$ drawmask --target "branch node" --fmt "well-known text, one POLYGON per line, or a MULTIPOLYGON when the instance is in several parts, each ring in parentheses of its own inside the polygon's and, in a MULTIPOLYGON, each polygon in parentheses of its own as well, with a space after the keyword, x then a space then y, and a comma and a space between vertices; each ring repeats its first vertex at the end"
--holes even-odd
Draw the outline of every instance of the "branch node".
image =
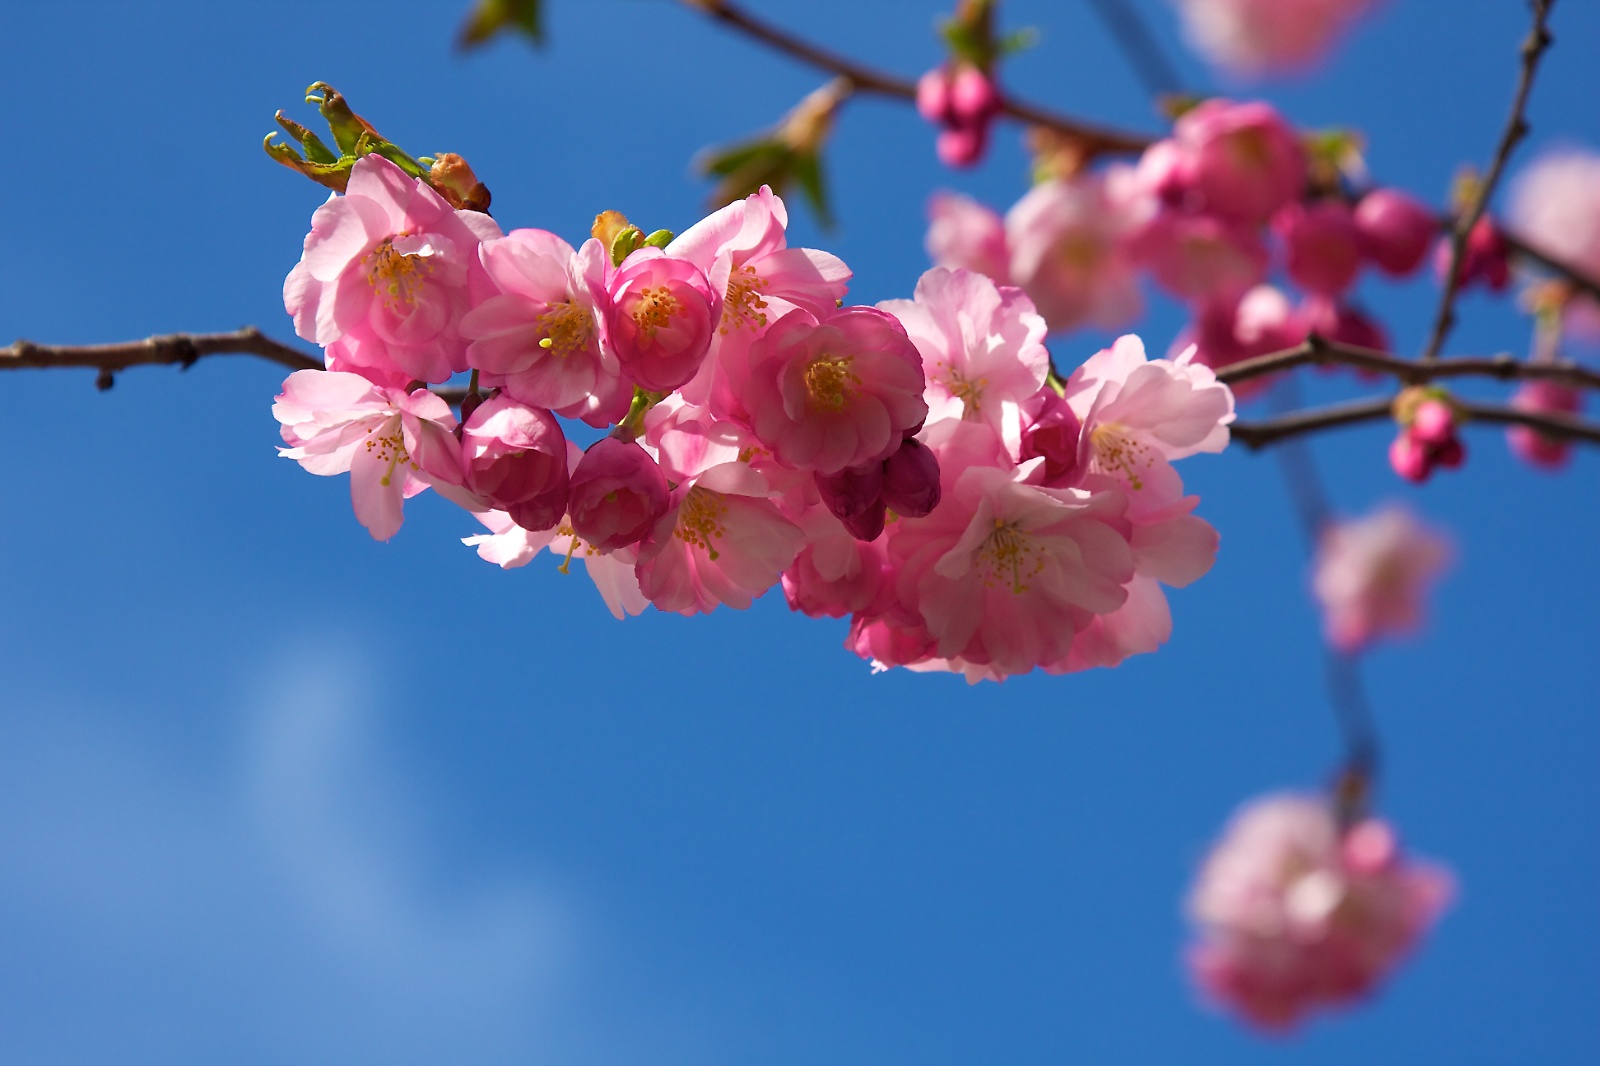
POLYGON ((98 372, 95 383, 96 389, 102 392, 110 390, 115 384, 115 379, 113 371, 108 367, 101 367, 98 372))

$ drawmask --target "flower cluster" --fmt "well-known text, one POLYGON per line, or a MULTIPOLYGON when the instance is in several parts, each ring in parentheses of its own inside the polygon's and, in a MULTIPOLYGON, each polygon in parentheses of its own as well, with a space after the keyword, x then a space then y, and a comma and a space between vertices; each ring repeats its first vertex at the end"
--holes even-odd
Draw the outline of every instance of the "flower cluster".
POLYGON ((1343 829, 1329 801, 1309 795, 1281 794, 1262 798, 1240 810, 1205 863, 1190 896, 1189 910, 1200 934, 1188 957, 1195 979, 1210 996, 1264 1029, 1288 1029, 1313 1009, 1350 1003, 1370 991, 1403 957, 1435 921, 1452 894, 1452 881, 1442 869, 1406 858, 1390 825, 1372 817, 1343 829))
POLYGON ((1160 645, 1172 624, 1160 585, 1186 585, 1211 567, 1218 536, 1194 511, 1171 461, 1227 446, 1233 396, 1193 355, 1151 360, 1131 335, 1059 379, 1042 344, 1047 324, 1025 292, 970 270, 931 269, 910 299, 845 306, 849 268, 830 253, 787 245, 785 204, 768 189, 722 208, 678 236, 642 234, 608 212, 579 249, 540 229, 501 230, 485 215, 458 209, 384 159, 369 155, 354 165, 347 191, 321 206, 284 294, 300 335, 325 347, 327 369, 291 374, 276 405, 288 456, 318 475, 349 472, 356 514, 378 540, 398 531, 405 499, 430 487, 476 515, 488 532, 466 538, 486 561, 521 566, 541 551, 581 560, 618 617, 645 607, 688 614, 747 605, 779 583, 794 610, 852 619, 848 647, 877 664, 963 672, 970 680, 1110 664, 1160 645), (473 380, 457 414, 431 388, 470 370, 473 380), (584 450, 567 438, 572 420, 606 432, 584 450))

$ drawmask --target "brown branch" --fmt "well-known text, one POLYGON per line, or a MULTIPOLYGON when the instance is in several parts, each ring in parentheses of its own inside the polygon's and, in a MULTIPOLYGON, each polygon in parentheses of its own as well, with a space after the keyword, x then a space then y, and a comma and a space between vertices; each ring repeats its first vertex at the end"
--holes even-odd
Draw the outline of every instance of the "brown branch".
MULTIPOLYGON (((1352 402, 1298 411, 1291 414, 1258 422, 1235 423, 1230 428, 1233 439, 1253 450, 1287 439, 1323 430, 1392 418, 1393 397, 1375 397, 1352 402)), ((1521 411, 1507 406, 1476 403, 1457 399, 1453 403, 1467 420, 1491 424, 1525 426, 1553 438, 1585 441, 1600 444, 1600 425, 1567 415, 1521 411)))
POLYGON ((1503 381, 1548 380, 1571 387, 1600 389, 1600 372, 1569 360, 1534 362, 1515 359, 1508 354, 1489 357, 1457 357, 1425 362, 1405 359, 1384 351, 1333 342, 1313 334, 1298 346, 1231 364, 1216 371, 1218 380, 1231 385, 1269 374, 1288 370, 1305 365, 1340 365, 1394 377, 1407 384, 1419 384, 1446 378, 1469 376, 1490 377, 1503 381))
POLYGON ((1515 146, 1529 132, 1525 109, 1540 59, 1550 44, 1551 38, 1546 25, 1549 11, 1555 0, 1530 0, 1533 16, 1532 26, 1521 47, 1522 60, 1511 109, 1488 172, 1482 180, 1468 208, 1455 222, 1448 270, 1431 334, 1421 356, 1426 362, 1436 359, 1455 322, 1455 302, 1460 290, 1462 261, 1469 233, 1483 214, 1515 146))
POLYGON ((1600 281, 1589 277, 1577 269, 1529 244, 1519 236, 1501 229, 1501 236, 1509 250, 1513 253, 1531 261, 1563 279, 1575 289, 1579 290, 1600 302, 1600 281))
MULTIPOLYGON (((680 0, 686 5, 727 27, 809 65, 849 80, 857 91, 912 100, 916 99, 916 82, 865 65, 812 44, 750 14, 731 0, 680 0)), ((1023 122, 1047 128, 1078 143, 1086 160, 1104 154, 1140 153, 1156 139, 1152 136, 1100 126, 1083 120, 1053 112, 1027 102, 1006 97, 1002 101, 1002 113, 1023 122)))
POLYGON ((98 369, 97 387, 103 389, 111 388, 114 372, 141 365, 177 365, 185 369, 206 356, 233 354, 254 355, 296 370, 324 368, 322 360, 266 336, 253 326, 229 333, 189 334, 182 333, 149 337, 139 341, 77 346, 39 345, 21 338, 0 351, 0 370, 81 367, 98 369))

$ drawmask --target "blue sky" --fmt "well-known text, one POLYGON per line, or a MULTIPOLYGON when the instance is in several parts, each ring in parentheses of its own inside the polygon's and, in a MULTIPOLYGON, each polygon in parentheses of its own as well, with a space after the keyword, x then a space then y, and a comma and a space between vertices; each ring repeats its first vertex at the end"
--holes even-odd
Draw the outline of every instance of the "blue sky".
MULTIPOLYGON (((474 523, 442 500, 418 499, 394 543, 375 545, 350 514, 345 481, 310 477, 275 455, 274 367, 223 359, 129 373, 98 395, 89 372, 13 372, 0 381, 7 517, 0 528, 0 1054, 5 1062, 649 1063, 1284 1062, 1600 1062, 1600 725, 1594 663, 1596 455, 1554 478, 1518 466, 1494 430, 1470 429, 1468 466, 1416 491, 1387 474, 1382 426, 1321 438, 1315 447, 1343 512, 1398 498, 1453 531, 1460 557, 1421 639, 1374 655, 1366 673, 1386 747, 1382 801, 1415 849, 1455 867, 1462 895, 1425 948, 1367 1008, 1317 1022, 1291 1042, 1259 1040, 1198 1004, 1180 969, 1181 898, 1196 863, 1234 806, 1263 790, 1318 785, 1337 757, 1299 534, 1270 456, 1200 457, 1183 472, 1224 541, 1214 573, 1173 598, 1177 633, 1167 649, 1113 671, 969 688, 955 678, 870 673, 838 646, 844 626, 793 616, 771 595, 749 612, 613 621, 587 582, 542 565, 503 574, 457 543, 474 523)), ((494 191, 497 218, 579 237, 601 207, 677 230, 696 219, 705 190, 686 170, 695 149, 765 126, 819 81, 656 0, 549 0, 551 47, 537 54, 508 42, 466 59, 449 51, 460 3, 60 4, 0 6, 11 253, 0 259, 0 339, 89 342, 254 324, 289 337, 279 293, 320 192, 259 152, 275 108, 308 120, 301 87, 325 78, 402 145, 463 152, 494 191)), ((1264 88, 1298 123, 1360 126, 1376 173, 1438 201, 1457 163, 1486 158, 1503 119, 1525 16, 1516 3, 1395 0, 1316 79, 1264 88)), ((971 175, 940 170, 927 131, 901 106, 866 99, 848 105, 830 166, 840 230, 821 236, 798 208, 795 238, 842 254, 862 303, 908 293, 921 269, 922 202, 933 187, 960 187, 1004 208, 1022 192, 1025 160, 1011 132, 971 175)), ((1043 45, 1007 72, 1016 91, 1103 120, 1155 129, 1147 103, 1086 4, 1016 4, 1011 19, 1040 26, 1043 45)), ((1557 41, 1535 91, 1530 149, 1564 141, 1600 146, 1592 79, 1600 54, 1600 7, 1568 0, 1553 15, 1557 41)), ((907 74, 934 63, 933 5, 830 1, 759 8, 907 74)), ((1468 297, 1453 351, 1523 350, 1529 327, 1502 302, 1468 297)), ((1406 352, 1420 347, 1433 302, 1428 281, 1364 290, 1406 352)), ((1163 304, 1140 329, 1163 348, 1181 320, 1163 304)), ((1055 340, 1056 361, 1075 365, 1102 337, 1055 340)), ((1168 11, 1140 4, 1176 53, 1168 11)), ((1330 399, 1352 386, 1318 379, 1307 388, 1330 399)))

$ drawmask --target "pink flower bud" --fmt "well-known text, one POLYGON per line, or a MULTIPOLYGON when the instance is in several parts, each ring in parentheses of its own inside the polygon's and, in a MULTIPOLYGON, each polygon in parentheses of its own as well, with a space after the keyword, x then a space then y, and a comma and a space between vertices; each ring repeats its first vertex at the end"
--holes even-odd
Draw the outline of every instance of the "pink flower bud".
POLYGON ((1344 302, 1313 296, 1305 301, 1299 310, 1299 317, 1304 329, 1335 342, 1384 351, 1389 349, 1389 337, 1382 325, 1358 309, 1344 302))
POLYGON ((986 148, 987 136, 987 126, 963 125, 947 128, 941 131, 936 141, 936 152, 941 162, 951 167, 965 167, 973 165, 981 159, 986 148))
POLYGON ((834 516, 846 522, 869 511, 881 498, 884 486, 884 463, 872 462, 858 467, 845 469, 834 474, 816 474, 814 479, 823 503, 834 516))
POLYGON ((919 625, 900 625, 883 618, 870 618, 864 615, 856 615, 845 643, 845 647, 862 658, 889 665, 905 665, 927 657, 934 651, 934 639, 919 625))
POLYGON ((639 445, 608 436, 590 446, 571 475, 568 508, 575 534, 598 550, 609 551, 635 544, 647 535, 668 509, 669 490, 665 476, 656 462, 639 445))
POLYGON ((1391 444, 1389 451, 1389 458, 1391 466, 1398 475, 1407 480, 1419 484, 1425 481, 1431 472, 1431 465, 1428 450, 1425 445, 1415 439, 1408 430, 1403 429, 1391 444))
MULTIPOLYGON (((1481 283, 1494 292, 1504 291, 1510 282, 1509 252, 1503 237, 1490 217, 1486 213, 1474 225, 1467 238, 1460 265, 1460 284, 1464 288, 1481 283)), ((1435 255, 1435 273, 1443 280, 1448 274, 1452 250, 1452 241, 1447 237, 1439 242, 1435 255)))
POLYGON ((1411 436, 1423 444, 1440 448, 1455 436, 1455 413, 1448 403, 1435 399, 1428 399, 1417 405, 1410 428, 1411 436))
POLYGON ((887 507, 903 518, 925 518, 938 505, 941 493, 939 464, 936 456, 929 448, 916 440, 907 438, 901 447, 882 464, 882 498, 887 507))
POLYGON ((1432 459, 1435 464, 1449 469, 1459 468, 1464 462, 1465 456, 1465 448, 1458 437, 1452 436, 1434 448, 1432 452, 1432 459))
POLYGON ((1365 195, 1354 210, 1354 222, 1360 236, 1363 253, 1383 271, 1395 277, 1411 274, 1423 261, 1437 228, 1433 213, 1423 203, 1396 189, 1380 188, 1365 195))
POLYGON ((1395 832, 1387 823, 1376 819, 1367 819, 1348 830, 1341 844, 1342 855, 1346 868, 1353 874, 1360 876, 1370 876, 1380 874, 1392 867, 1398 859, 1398 842, 1395 832))
POLYGON ((626 375, 641 387, 656 392, 670 391, 688 382, 698 370, 710 346, 717 321, 718 302, 705 275, 691 262, 666 255, 652 247, 634 252, 615 273, 607 287, 612 302, 607 312, 608 333, 626 375))
POLYGON ((473 492, 488 499, 495 508, 506 511, 517 524, 534 532, 555 526, 566 511, 568 486, 567 445, 559 425, 547 410, 525 406, 503 394, 480 404, 464 423, 461 436, 464 485, 473 492))
MULTIPOLYGON (((1510 406, 1517 410, 1532 413, 1574 414, 1580 410, 1582 397, 1578 390, 1549 381, 1535 381, 1523 384, 1510 400, 1510 406)), ((1528 426, 1512 426, 1507 433, 1509 445, 1514 454, 1531 465, 1545 469, 1558 469, 1567 462, 1571 449, 1570 441, 1547 436, 1528 426)))
POLYGON ((880 497, 866 510, 860 514, 843 520, 843 524, 852 537, 860 541, 869 542, 876 540, 883 531, 887 516, 887 509, 884 500, 880 497))
POLYGON ((1175 125, 1175 139, 1189 156, 1194 189, 1204 210, 1246 222, 1263 221, 1285 204, 1300 197, 1306 181, 1308 163, 1295 132, 1272 106, 1263 102, 1235 103, 1220 98, 1206 101, 1183 115, 1175 125))
POLYGON ((1274 216, 1273 227, 1285 244, 1287 273, 1296 283, 1308 291, 1333 296, 1343 293, 1354 281, 1361 265, 1360 237, 1349 208, 1340 201, 1324 200, 1308 206, 1297 202, 1285 206, 1274 216))
POLYGON ((947 124, 951 117, 951 85, 947 70, 942 66, 928 70, 917 82, 916 105, 919 114, 928 122, 941 125, 947 124))
POLYGON ((956 72, 949 84, 948 107, 955 124, 978 126, 986 124, 1002 108, 1001 99, 997 87, 989 75, 976 67, 963 65, 956 72))
POLYGON ((1046 394, 1043 406, 1032 427, 1023 432, 1020 456, 1024 460, 1044 457, 1044 483, 1048 485, 1068 483, 1077 473, 1081 430, 1081 422, 1068 403, 1050 389, 1046 394))

